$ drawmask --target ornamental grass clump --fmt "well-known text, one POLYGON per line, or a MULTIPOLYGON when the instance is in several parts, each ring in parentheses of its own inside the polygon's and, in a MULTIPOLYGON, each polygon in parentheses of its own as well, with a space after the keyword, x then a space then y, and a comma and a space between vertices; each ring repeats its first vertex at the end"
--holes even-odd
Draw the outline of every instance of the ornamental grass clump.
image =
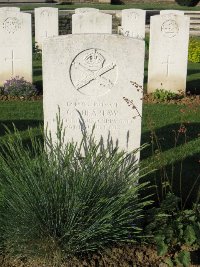
POLYGON ((3 93, 6 95, 21 97, 29 97, 33 96, 37 94, 37 90, 35 86, 31 83, 27 81, 22 77, 17 76, 13 78, 12 78, 4 83, 3 89, 3 93))
POLYGON ((53 144, 52 139, 45 136, 45 150, 42 141, 30 135, 30 145, 24 145, 18 131, 14 135, 9 135, 7 140, 0 144, 0 184, 3 195, 1 203, 1 214, 0 221, 4 252, 8 254, 28 256, 36 253, 43 256, 50 255, 59 255, 66 256, 95 250, 117 242, 133 242, 139 237, 141 230, 139 226, 143 213, 143 208, 150 203, 147 197, 140 197, 140 192, 147 187, 147 183, 143 183, 138 173, 138 167, 135 163, 135 157, 134 153, 127 154, 115 148, 110 144, 104 149, 100 143, 95 143, 91 135, 89 138, 84 137, 80 146, 74 143, 68 143, 64 148, 63 143, 63 137, 60 130, 57 144, 53 144))

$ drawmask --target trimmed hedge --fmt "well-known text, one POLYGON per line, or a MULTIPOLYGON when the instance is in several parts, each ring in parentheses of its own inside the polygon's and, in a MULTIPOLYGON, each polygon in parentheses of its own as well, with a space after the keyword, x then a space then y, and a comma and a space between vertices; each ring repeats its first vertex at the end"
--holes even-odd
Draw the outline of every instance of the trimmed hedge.
POLYGON ((182 6, 194 7, 195 6, 200 2, 199 0, 175 0, 177 4, 181 5, 182 6))

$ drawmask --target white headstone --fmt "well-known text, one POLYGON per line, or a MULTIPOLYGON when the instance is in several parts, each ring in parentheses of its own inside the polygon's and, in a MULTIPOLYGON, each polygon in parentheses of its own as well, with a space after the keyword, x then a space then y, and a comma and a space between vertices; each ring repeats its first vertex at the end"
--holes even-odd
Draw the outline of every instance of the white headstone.
POLYGON ((185 92, 186 87, 187 65, 188 48, 189 36, 189 18, 181 15, 158 15, 151 17, 150 34, 149 56, 148 75, 148 94, 158 89, 162 89, 169 90, 176 93, 185 92))
POLYGON ((20 8, 18 7, 0 7, 0 11, 6 12, 5 11, 7 12, 10 11, 16 12, 20 12, 20 8))
POLYGON ((166 15, 170 14, 177 15, 183 15, 184 17, 184 11, 176 10, 161 10, 160 13, 160 15, 166 15))
POLYGON ((120 149, 127 151, 140 147, 142 106, 142 90, 144 71, 144 41, 117 35, 97 34, 79 34, 75 35, 62 36, 55 38, 49 38, 44 42, 43 51, 43 61, 44 119, 45 129, 48 124, 48 130, 51 132, 54 143, 56 140, 56 114, 58 114, 58 105, 60 109, 61 120, 63 120, 63 126, 66 130, 66 142, 72 140, 80 142, 82 138, 82 130, 84 123, 89 135, 95 123, 94 136, 98 142, 102 137, 104 142, 107 142, 109 133, 115 145, 117 141, 120 149), (80 121, 84 121, 81 127, 80 121))
POLYGON ((146 12, 145 10, 135 9, 125 9, 123 10, 122 11, 122 20, 121 25, 120 32, 122 35, 136 38, 143 39, 145 38, 145 24, 146 12))
POLYGON ((23 77, 28 81, 32 82, 32 42, 31 19, 31 14, 24 13, 18 12, 0 12, 0 37, 1 35, 0 42, 0 85, 3 85, 6 80, 16 76, 23 77))
POLYGON ((90 12, 99 12, 99 9, 93 8, 76 8, 75 10, 75 14, 85 13, 90 12))
POLYGON ((37 44, 40 49, 42 48, 42 44, 45 38, 49 37, 58 36, 58 27, 59 29, 58 22, 58 8, 44 7, 40 7, 42 8, 35 8, 35 40, 37 44))
POLYGON ((72 15, 72 34, 89 33, 112 33, 112 15, 98 12, 88 12, 84 13, 80 13, 72 15))

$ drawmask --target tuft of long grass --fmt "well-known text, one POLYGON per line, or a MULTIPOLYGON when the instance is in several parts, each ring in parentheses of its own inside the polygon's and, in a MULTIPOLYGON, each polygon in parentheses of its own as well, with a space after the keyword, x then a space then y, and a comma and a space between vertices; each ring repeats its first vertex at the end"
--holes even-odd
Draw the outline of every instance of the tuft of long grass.
POLYGON ((1 246, 6 254, 29 256, 33 254, 40 255, 46 255, 59 253, 65 255, 72 255, 77 253, 96 250, 114 242, 134 242, 142 231, 139 226, 143 213, 143 208, 150 203, 147 197, 142 198, 139 193, 147 187, 147 183, 142 182, 138 173, 138 167, 135 163, 134 152, 129 154, 112 147, 109 143, 106 148, 95 142, 93 138, 83 138, 82 144, 68 143, 64 148, 62 135, 58 135, 59 142, 55 144, 45 135, 45 149, 42 141, 30 135, 30 143, 25 145, 19 132, 15 131, 14 135, 8 135, 8 139, 0 144, 0 187, 1 191, 0 222, 1 246))

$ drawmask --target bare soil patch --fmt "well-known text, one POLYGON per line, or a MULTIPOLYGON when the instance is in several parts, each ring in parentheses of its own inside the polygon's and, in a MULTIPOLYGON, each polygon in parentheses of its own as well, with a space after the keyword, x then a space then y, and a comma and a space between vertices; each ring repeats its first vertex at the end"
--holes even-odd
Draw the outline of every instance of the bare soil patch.
MULTIPOLYGON (((165 263, 165 257, 161 257, 157 255, 155 246, 136 245, 126 244, 106 249, 105 251, 99 251, 93 254, 87 254, 80 257, 75 257, 69 258, 57 265, 53 259, 48 261, 50 262, 45 262, 39 259, 35 259, 29 260, 25 257, 19 259, 7 260, 1 256, 0 261, 0 266, 3 267, 52 267, 56 266, 63 267, 151 267, 168 267, 165 263)), ((198 267, 200 263, 199 253, 200 251, 192 252, 192 258, 193 262, 189 267, 198 267)), ((168 255, 166 257, 169 257, 173 255, 168 255)))

